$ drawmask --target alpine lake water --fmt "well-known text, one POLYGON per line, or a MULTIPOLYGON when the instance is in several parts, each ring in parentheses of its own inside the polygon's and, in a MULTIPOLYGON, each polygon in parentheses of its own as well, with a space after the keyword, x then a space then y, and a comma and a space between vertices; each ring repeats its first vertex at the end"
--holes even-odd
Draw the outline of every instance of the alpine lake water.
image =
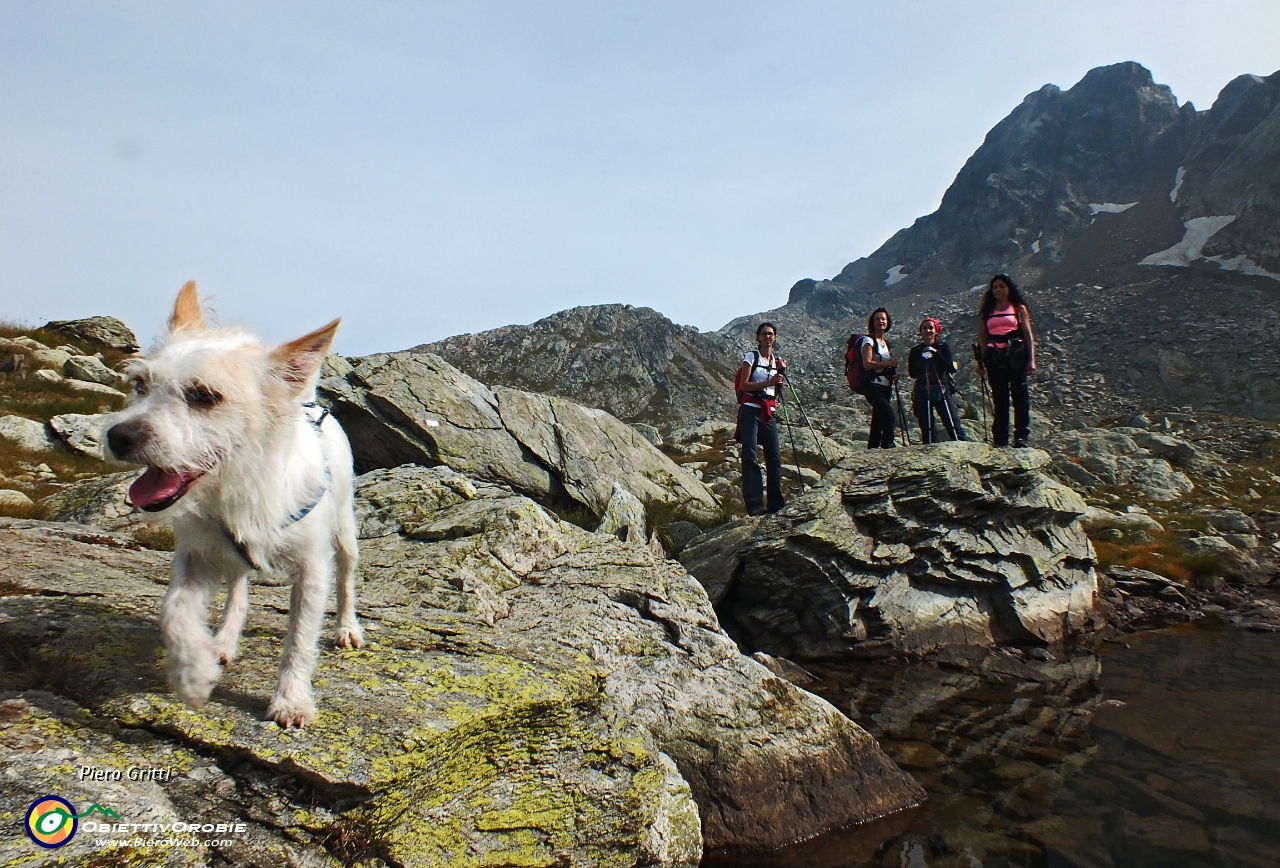
POLYGON ((736 865, 837 868, 1255 868, 1280 867, 1280 633, 1252 633, 1208 619, 1063 656, 988 658, 977 668, 931 663, 863 663, 811 669, 820 679, 805 686, 843 710, 878 739, 884 749, 928 789, 932 802, 922 809, 819 838, 736 865))

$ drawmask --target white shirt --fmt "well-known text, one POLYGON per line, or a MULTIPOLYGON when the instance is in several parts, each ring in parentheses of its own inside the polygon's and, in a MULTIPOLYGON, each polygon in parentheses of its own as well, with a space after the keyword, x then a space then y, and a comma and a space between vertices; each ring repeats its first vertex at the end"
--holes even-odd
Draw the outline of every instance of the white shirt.
MULTIPOLYGON (((882 339, 877 340, 868 335, 863 337, 858 343, 857 352, 861 354, 863 345, 870 343, 872 347, 872 360, 879 362, 888 361, 891 357, 888 343, 882 339)), ((870 377, 869 382, 878 385, 889 386, 893 383, 888 376, 883 373, 885 369, 867 369, 867 373, 870 377)))
MULTIPOLYGON (((744 354, 743 361, 750 365, 754 365, 747 382, 762 382, 772 378, 777 374, 777 370, 774 358, 766 359, 757 351, 749 351, 744 354), (758 356, 759 363, 755 364, 758 356)), ((747 396, 756 395, 761 395, 770 399, 775 398, 776 387, 770 386, 754 392, 747 392, 747 396)), ((760 404, 749 397, 742 403, 747 406, 760 407, 760 404)))

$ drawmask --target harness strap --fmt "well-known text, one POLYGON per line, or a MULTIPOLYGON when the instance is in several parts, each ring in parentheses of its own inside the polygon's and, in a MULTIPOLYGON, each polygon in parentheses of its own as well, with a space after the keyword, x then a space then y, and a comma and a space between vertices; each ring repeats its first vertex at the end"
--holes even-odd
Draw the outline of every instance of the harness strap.
MULTIPOLYGON (((305 505, 290 515, 277 530, 282 530, 300 521, 316 508, 331 488, 332 480, 330 469, 322 451, 321 453, 324 477, 323 482, 317 494, 305 505)), ((264 567, 255 562, 251 556, 244 542, 236 537, 226 526, 220 524, 219 527, 224 537, 246 564, 256 571, 261 572, 265 571, 264 567)), ((324 421, 331 415, 329 408, 320 406, 321 411, 318 418, 312 419, 309 411, 319 406, 315 401, 302 404, 305 418, 315 428, 317 435, 321 433, 324 421)))

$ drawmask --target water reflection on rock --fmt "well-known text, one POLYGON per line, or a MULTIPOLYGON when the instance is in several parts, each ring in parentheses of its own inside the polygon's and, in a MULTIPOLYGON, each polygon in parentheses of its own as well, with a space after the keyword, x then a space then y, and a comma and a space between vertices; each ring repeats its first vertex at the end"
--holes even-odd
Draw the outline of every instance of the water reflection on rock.
POLYGON ((758 864, 911 868, 1114 868, 1280 866, 1280 637, 1201 623, 1131 638, 1130 643, 1056 660, 983 649, 916 663, 891 662, 813 669, 820 679, 808 687, 843 709, 878 738, 885 750, 924 784, 933 799, 929 811, 907 831, 895 834, 869 854, 870 831, 856 843, 810 842, 804 858, 781 854, 758 864))

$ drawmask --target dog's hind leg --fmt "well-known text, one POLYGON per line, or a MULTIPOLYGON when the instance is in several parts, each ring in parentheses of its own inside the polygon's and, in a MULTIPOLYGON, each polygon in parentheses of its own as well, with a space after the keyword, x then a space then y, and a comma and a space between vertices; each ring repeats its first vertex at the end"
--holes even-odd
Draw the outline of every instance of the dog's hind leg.
POLYGON ((190 551, 178 553, 173 560, 170 585, 161 603, 160 627, 166 650, 166 664, 170 686, 187 704, 198 708, 205 703, 222 674, 208 622, 211 588, 209 577, 201 574, 197 556, 190 551))
POLYGON ((228 666, 237 656, 238 646, 247 614, 248 602, 248 584, 249 572, 229 577, 227 584, 227 595, 220 624, 214 638, 214 648, 220 663, 228 666))
POLYGON ((277 690, 267 710, 267 717, 274 720, 282 727, 296 726, 304 727, 314 719, 316 712, 310 679, 317 663, 319 654, 318 642, 333 574, 332 556, 327 551, 323 556, 313 553, 301 566, 293 584, 287 634, 285 638, 277 690))
POLYGON ((340 510, 339 527, 334 539, 335 556, 337 568, 337 623, 335 641, 336 646, 360 648, 363 644, 363 632, 356 615, 356 595, 355 582, 358 557, 358 547, 354 516, 351 510, 340 510))

